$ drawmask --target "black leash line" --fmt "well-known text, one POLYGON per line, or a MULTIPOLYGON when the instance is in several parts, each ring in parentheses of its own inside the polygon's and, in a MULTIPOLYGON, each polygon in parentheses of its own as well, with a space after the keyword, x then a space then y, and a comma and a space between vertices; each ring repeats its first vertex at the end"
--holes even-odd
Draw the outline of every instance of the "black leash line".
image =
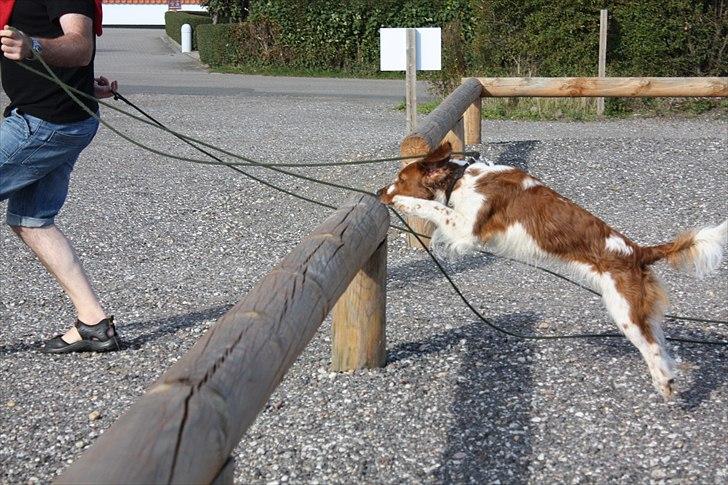
MULTIPOLYGON (((517 338, 535 340, 553 340, 599 338, 625 338, 624 334, 614 333, 587 333, 563 335, 542 335, 522 334, 510 331, 497 325, 483 315, 472 305, 435 256, 424 244, 419 234, 414 231, 400 214, 395 210, 390 208, 397 217, 415 237, 464 303, 477 317, 487 325, 498 332, 517 338)), ((169 155, 145 146, 125 136, 101 119, 76 97, 55 74, 40 56, 34 53, 34 57, 38 59, 54 80, 79 106, 109 129, 135 145, 159 155, 169 157, 169 155)), ((372 196, 372 193, 359 189, 329 182, 319 180, 276 168, 270 164, 259 163, 253 160, 247 159, 250 164, 270 169, 274 171, 319 184, 372 196)), ((193 144, 181 135, 177 137, 221 163, 269 187, 300 198, 302 197, 251 175, 244 171, 232 166, 193 144)), ((672 337, 665 337, 669 341, 707 345, 728 346, 728 342, 703 340, 672 337)), ((154 120, 155 124, 166 131, 176 134, 170 130, 166 129, 160 122, 154 120)), ((312 199, 302 199, 315 203, 312 199)), ((330 208, 334 207, 318 203, 330 208)))

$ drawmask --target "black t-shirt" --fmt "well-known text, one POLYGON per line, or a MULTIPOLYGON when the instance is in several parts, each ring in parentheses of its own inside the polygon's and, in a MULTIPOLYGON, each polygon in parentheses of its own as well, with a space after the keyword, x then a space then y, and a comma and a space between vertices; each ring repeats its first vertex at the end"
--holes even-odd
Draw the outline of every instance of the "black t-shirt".
MULTIPOLYGON (((10 60, 0 53, 0 73, 2 77, 2 87, 12 103, 4 110, 4 116, 8 116, 12 109, 17 108, 23 112, 53 123, 70 123, 86 119, 90 116, 66 94, 61 87, 21 67, 17 61, 10 60)), ((9 24, 30 36, 40 38, 57 38, 63 34, 59 19, 63 14, 82 14, 94 20, 95 8, 94 0, 16 0, 9 24)), ((87 66, 75 68, 51 67, 57 75, 64 83, 93 96, 93 59, 87 66)), ((37 61, 21 61, 38 71, 46 73, 45 68, 37 61)), ((96 111, 99 105, 95 101, 79 97, 92 111, 96 111)))

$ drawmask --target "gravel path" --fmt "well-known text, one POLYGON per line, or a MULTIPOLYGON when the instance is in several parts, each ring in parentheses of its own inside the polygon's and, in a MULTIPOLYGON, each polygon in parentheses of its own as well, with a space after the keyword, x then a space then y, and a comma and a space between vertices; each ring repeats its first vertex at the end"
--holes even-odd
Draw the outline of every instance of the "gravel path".
MULTIPOLYGON (((390 234, 388 294, 388 367, 349 374, 329 374, 330 330, 328 320, 289 373, 236 451, 236 482, 374 483, 675 482, 724 483, 728 480, 728 348, 671 345, 679 360, 679 399, 666 405, 656 394, 637 350, 620 341, 535 343, 507 339, 483 326, 462 306, 425 256, 404 246, 402 236, 390 234)), ((267 190, 225 168, 186 165, 147 154, 103 129, 77 165, 69 198, 58 223, 72 238, 107 307, 116 314, 127 349, 107 355, 46 356, 35 351, 40 340, 66 329, 74 313, 61 291, 6 227, 0 234, 0 483, 48 482, 74 460, 222 315, 328 214, 327 210, 267 190)), ((493 161, 521 166, 641 243, 658 243, 689 227, 718 223, 728 215, 727 123, 704 119, 688 121, 636 120, 601 123, 484 123, 485 144, 476 148, 493 161)), ((138 93, 132 100, 176 129, 265 161, 324 161, 396 155, 405 117, 386 100, 309 97, 204 96, 138 93)), ((598 300, 584 291, 533 269, 483 256, 471 256, 447 264, 459 284, 482 311, 503 326, 531 333, 613 330, 598 300)), ((657 270, 671 294, 672 313, 728 320, 728 264, 715 277, 697 282, 658 264, 657 270)), ((392 165, 308 170, 307 174, 371 189, 384 185, 396 172, 392 165)), ((149 144, 183 154, 194 154, 148 127, 128 124, 120 115, 106 111, 106 119, 149 144)), ((334 205, 349 195, 256 170, 272 181, 334 205)), ((702 338, 728 338, 726 326, 667 322, 667 333, 702 338)))

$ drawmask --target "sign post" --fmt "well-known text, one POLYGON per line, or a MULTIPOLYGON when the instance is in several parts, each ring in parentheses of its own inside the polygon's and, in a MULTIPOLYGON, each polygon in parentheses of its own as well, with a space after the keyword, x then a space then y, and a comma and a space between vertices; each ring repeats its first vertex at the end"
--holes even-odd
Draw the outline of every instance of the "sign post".
POLYGON ((417 70, 441 70, 441 28, 381 28, 380 33, 380 71, 405 71, 406 75, 405 93, 407 116, 407 134, 416 129, 416 113, 417 109, 416 88, 417 70))

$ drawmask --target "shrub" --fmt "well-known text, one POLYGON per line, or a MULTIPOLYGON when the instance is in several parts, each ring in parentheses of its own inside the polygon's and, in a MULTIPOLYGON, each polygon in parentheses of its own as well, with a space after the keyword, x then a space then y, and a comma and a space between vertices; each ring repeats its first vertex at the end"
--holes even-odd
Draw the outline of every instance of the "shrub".
POLYGON ((213 24, 202 24, 197 27, 195 34, 200 60, 205 63, 211 65, 220 65, 235 64, 239 61, 237 53, 240 46, 236 41, 234 33, 237 28, 238 24, 213 24))
POLYGON ((193 33, 192 39, 193 43, 192 49, 197 50, 196 37, 196 33, 198 26, 212 23, 212 19, 207 13, 203 12, 175 11, 167 11, 165 14, 165 26, 166 34, 181 45, 181 28, 184 24, 188 24, 192 27, 193 33))

